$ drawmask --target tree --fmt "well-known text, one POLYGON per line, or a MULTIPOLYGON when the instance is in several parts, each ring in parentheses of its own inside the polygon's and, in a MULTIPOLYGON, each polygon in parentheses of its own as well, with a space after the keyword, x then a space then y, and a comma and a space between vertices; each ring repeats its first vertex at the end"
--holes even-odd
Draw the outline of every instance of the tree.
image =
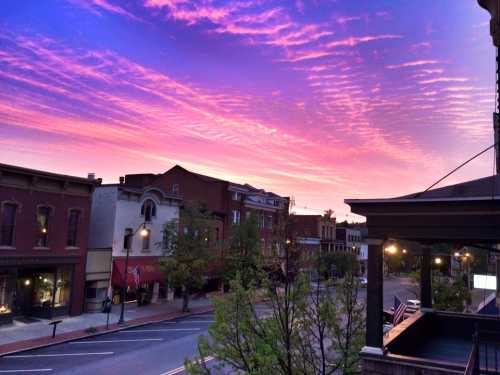
POLYGON ((335 276, 344 277, 347 273, 351 273, 355 274, 358 269, 358 263, 356 255, 352 253, 344 252, 333 252, 329 253, 326 253, 321 256, 319 261, 320 265, 319 269, 321 273, 326 276, 330 276, 332 272, 332 269, 335 269, 335 276))
POLYGON ((261 243, 257 217, 254 213, 237 225, 232 226, 228 250, 225 252, 223 260, 224 264, 224 277, 227 282, 235 278, 236 274, 240 275, 242 285, 246 288, 255 280, 258 278, 258 270, 260 269, 262 261, 260 244, 261 243))
POLYGON ((358 359, 357 354, 361 348, 364 326, 363 308, 358 299, 358 285, 351 273, 346 278, 341 288, 335 294, 329 285, 326 294, 320 289, 319 282, 312 290, 304 274, 296 272, 294 268, 289 267, 290 256, 293 252, 293 241, 287 241, 284 257, 284 279, 280 282, 264 277, 262 283, 267 301, 265 305, 269 310, 265 317, 257 312, 263 306, 257 302, 257 291, 253 283, 247 288, 243 287, 240 274, 231 282, 231 292, 223 298, 215 298, 215 323, 209 328, 209 338, 200 337, 198 357, 185 363, 188 373, 197 375, 221 373, 224 369, 233 372, 256 375, 273 374, 291 375, 298 374, 313 374, 330 375, 339 370, 347 374, 355 373, 358 369, 358 359), (218 365, 209 369, 203 359, 209 356, 215 357, 218 365))
POLYGON ((446 277, 434 277, 432 285, 433 295, 434 303, 433 301, 433 306, 436 310, 458 312, 464 312, 465 308, 471 303, 471 296, 466 284, 460 277, 453 279, 446 277))
POLYGON ((175 220, 165 224, 163 231, 164 243, 163 247, 165 250, 164 257, 161 262, 162 267, 173 287, 181 289, 183 301, 182 311, 185 312, 189 311, 189 298, 191 293, 202 287, 209 263, 212 257, 212 218, 209 212, 196 205, 187 205, 182 208, 180 215, 180 221, 175 220))

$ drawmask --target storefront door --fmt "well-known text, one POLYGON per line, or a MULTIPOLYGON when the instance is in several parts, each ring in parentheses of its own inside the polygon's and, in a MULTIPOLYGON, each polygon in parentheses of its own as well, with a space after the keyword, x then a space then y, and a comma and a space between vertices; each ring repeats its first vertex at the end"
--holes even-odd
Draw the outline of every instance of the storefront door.
POLYGON ((30 316, 32 313, 33 289, 33 277, 23 277, 18 279, 17 284, 17 291, 15 300, 16 310, 16 315, 26 316, 30 316))

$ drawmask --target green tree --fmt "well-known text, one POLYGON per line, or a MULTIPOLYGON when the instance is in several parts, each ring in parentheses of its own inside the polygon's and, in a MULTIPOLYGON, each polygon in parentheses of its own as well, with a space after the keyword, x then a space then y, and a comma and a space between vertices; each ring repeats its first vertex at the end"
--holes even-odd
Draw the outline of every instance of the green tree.
POLYGON ((192 293, 202 287, 207 269, 213 253, 211 237, 213 230, 213 222, 210 213, 204 210, 200 206, 194 205, 187 205, 182 208, 180 215, 180 221, 175 220, 165 224, 163 231, 164 242, 163 247, 165 249, 164 256, 161 262, 162 267, 173 287, 181 289, 183 301, 182 311, 185 312, 189 311, 189 298, 192 293))
POLYGON ((243 287, 248 287, 254 280, 258 279, 259 270, 262 262, 261 251, 261 243, 257 217, 254 213, 237 225, 233 225, 231 229, 231 235, 228 248, 224 255, 224 279, 228 282, 234 278, 239 273, 243 287))
POLYGON ((356 274, 359 265, 355 254, 346 252, 330 252, 322 255, 319 260, 320 267, 319 267, 321 274, 326 276, 330 276, 333 269, 335 269, 335 274, 339 277, 343 277, 349 273, 356 274))
POLYGON ((198 358, 185 362, 187 371, 191 374, 215 374, 227 371, 256 375, 273 374, 291 375, 298 374, 314 374, 329 375, 339 371, 351 375, 359 370, 357 354, 361 348, 364 327, 363 306, 359 303, 357 281, 352 275, 347 276, 341 288, 334 294, 329 285, 326 294, 321 290, 319 282, 312 290, 304 274, 296 274, 295 268, 288 268, 289 254, 293 253, 291 241, 285 248, 283 268, 285 272, 282 283, 263 276, 262 282, 266 300, 265 306, 258 302, 256 284, 252 284, 247 288, 243 287, 239 273, 232 282, 231 292, 223 298, 215 298, 215 323, 209 328, 209 338, 200 337, 198 358), (204 358, 213 356, 219 365, 210 368, 205 364, 204 358), (268 311, 263 315, 258 313, 259 307, 267 307, 268 311))
POLYGON ((470 305, 471 301, 471 296, 466 284, 460 277, 453 279, 446 277, 441 277, 435 276, 432 283, 433 297, 434 301, 433 306, 436 310, 458 312, 464 312, 467 305, 470 305))

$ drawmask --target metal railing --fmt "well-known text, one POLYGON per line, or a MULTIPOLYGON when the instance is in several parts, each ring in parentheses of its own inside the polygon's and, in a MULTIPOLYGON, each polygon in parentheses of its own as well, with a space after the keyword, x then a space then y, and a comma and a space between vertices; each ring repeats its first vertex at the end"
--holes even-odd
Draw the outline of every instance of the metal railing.
POLYGON ((486 331, 480 331, 476 328, 473 337, 472 349, 469 357, 464 375, 493 375, 495 374, 500 375, 500 332, 486 331))

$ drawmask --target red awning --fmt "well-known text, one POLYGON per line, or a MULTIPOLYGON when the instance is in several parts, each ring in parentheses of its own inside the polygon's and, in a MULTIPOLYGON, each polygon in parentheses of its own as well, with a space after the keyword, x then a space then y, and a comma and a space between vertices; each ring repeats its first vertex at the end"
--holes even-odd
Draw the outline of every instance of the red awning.
MULTIPOLYGON (((166 277, 164 272, 159 268, 158 258, 154 257, 144 257, 138 258, 134 257, 130 257, 128 261, 127 284, 130 287, 136 289, 137 284, 159 282, 164 282, 166 277)), ((124 283, 124 277, 125 259, 115 259, 113 263, 112 282, 114 286, 123 287, 124 283)))

